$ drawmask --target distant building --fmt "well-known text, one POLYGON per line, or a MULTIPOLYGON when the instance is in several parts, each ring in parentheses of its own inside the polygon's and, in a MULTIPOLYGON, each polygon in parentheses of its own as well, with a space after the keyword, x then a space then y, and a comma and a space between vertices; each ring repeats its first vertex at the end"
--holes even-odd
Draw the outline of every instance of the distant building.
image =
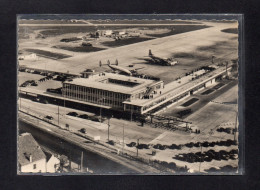
POLYGON ((30 133, 24 133, 19 136, 18 143, 18 163, 19 171, 23 173, 44 173, 46 172, 51 173, 56 173, 60 166, 60 162, 59 158, 47 152, 44 152, 30 133))
POLYGON ((17 58, 20 60, 36 60, 37 59, 37 55, 34 53, 32 54, 25 55, 21 55, 17 58))
POLYGON ((37 173, 42 172, 42 173, 46 172, 46 156, 39 145, 38 144, 30 133, 24 133, 19 136, 18 143, 18 163, 19 171, 22 172, 28 172, 37 173))

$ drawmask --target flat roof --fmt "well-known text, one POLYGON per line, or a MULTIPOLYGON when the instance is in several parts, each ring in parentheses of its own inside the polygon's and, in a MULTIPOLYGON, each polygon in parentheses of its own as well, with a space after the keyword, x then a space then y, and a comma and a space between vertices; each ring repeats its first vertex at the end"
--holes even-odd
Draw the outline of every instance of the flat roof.
POLYGON ((82 86, 109 91, 121 93, 126 94, 131 94, 135 93, 140 90, 146 89, 146 87, 147 87, 162 81, 157 81, 149 79, 146 79, 129 76, 122 75, 111 73, 101 73, 101 76, 95 76, 88 78, 76 78, 72 80, 74 81, 67 81, 63 83, 68 84, 72 84, 82 86), (121 81, 136 83, 138 83, 136 85, 132 86, 128 86, 107 82, 109 83, 103 82, 110 79, 113 79, 121 81))
MULTIPOLYGON (((176 97, 181 94, 186 92, 191 89, 196 87, 208 81, 217 76, 226 72, 226 68, 224 67, 220 67, 211 72, 207 73, 199 78, 195 80, 191 81, 187 81, 184 83, 176 87, 177 86, 174 86, 170 87, 170 83, 166 85, 165 84, 165 89, 161 89, 162 93, 160 96, 160 94, 151 99, 137 99, 129 101, 124 101, 123 103, 131 105, 143 106, 148 105, 153 102, 161 98, 170 96, 172 98, 176 97)), ((229 70, 232 68, 230 67, 227 69, 229 70)))

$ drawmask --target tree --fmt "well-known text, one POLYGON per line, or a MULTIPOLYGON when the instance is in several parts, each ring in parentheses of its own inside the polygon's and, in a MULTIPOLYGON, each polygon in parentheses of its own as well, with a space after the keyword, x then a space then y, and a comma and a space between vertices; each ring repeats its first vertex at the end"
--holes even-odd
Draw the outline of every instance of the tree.
POLYGON ((67 166, 68 162, 69 161, 67 156, 63 155, 62 154, 59 158, 60 162, 60 171, 62 172, 65 166, 67 166))

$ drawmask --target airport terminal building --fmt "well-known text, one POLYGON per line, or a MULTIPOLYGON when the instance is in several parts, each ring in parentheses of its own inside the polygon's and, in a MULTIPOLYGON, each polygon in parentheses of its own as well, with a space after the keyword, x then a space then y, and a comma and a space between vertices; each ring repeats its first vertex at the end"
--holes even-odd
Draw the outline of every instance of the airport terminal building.
POLYGON ((88 78, 76 78, 71 81, 65 81, 63 84, 63 89, 62 91, 63 97, 91 103, 99 106, 103 105, 115 110, 127 111, 131 111, 137 113, 141 113, 142 105, 129 105, 124 102, 130 102, 136 100, 148 99, 151 98, 152 94, 157 93, 160 89, 164 88, 164 83, 160 79, 159 81, 129 76, 122 75, 111 73, 104 73, 106 72, 93 75, 88 78))
POLYGON ((63 84, 62 94, 64 98, 72 99, 78 101, 97 107, 103 107, 114 110, 130 112, 140 114, 144 114, 159 107, 164 104, 178 102, 204 88, 214 84, 216 79, 225 75, 227 70, 223 67, 221 67, 211 72, 203 73, 196 79, 192 79, 190 75, 179 79, 183 82, 175 81, 166 85, 160 79, 159 81, 148 79, 103 72, 95 75, 92 75, 87 78, 76 78, 71 81, 65 81, 63 84))

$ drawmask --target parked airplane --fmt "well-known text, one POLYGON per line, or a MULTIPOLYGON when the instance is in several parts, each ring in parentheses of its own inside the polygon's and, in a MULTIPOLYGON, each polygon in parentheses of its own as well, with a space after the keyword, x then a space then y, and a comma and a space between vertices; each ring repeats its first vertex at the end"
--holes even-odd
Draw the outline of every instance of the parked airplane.
POLYGON ((173 59, 174 58, 161 58, 153 55, 151 49, 149 51, 149 56, 154 63, 159 64, 165 66, 172 66, 179 63, 178 61, 173 59))
MULTIPOLYGON (((143 68, 138 68, 130 70, 126 69, 122 67, 118 66, 118 60, 115 61, 115 64, 111 64, 109 60, 106 62, 108 63, 103 65, 108 65, 108 67, 109 67, 114 71, 127 75, 131 76, 137 72, 137 70, 141 69, 143 68)), ((100 68, 102 66, 102 62, 100 60, 99 64, 100 68)))

